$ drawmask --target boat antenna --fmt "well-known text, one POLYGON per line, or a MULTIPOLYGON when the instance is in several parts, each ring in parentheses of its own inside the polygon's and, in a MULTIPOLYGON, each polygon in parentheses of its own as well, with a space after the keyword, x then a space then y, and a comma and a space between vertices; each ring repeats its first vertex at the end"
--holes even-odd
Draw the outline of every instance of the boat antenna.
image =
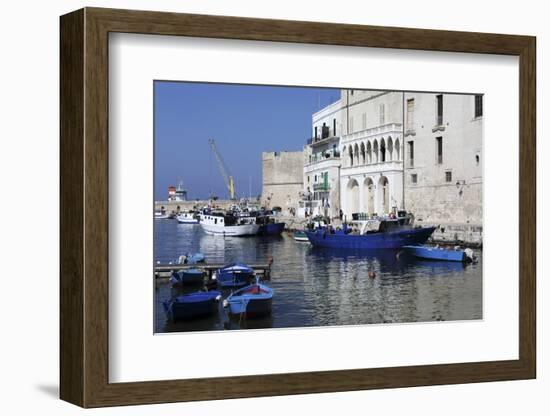
POLYGON ((208 199, 211 199, 212 197, 212 155, 210 151, 209 154, 209 192, 208 199))

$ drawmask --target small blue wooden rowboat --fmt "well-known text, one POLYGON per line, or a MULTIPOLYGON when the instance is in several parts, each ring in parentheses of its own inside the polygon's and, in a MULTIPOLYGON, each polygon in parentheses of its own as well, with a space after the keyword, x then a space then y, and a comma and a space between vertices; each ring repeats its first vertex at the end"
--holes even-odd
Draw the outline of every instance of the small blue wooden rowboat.
POLYGON ((170 283, 174 286, 181 286, 202 285, 204 282, 205 272, 199 269, 191 268, 192 269, 174 271, 169 279, 170 283))
POLYGON ((239 288, 245 286, 251 282, 255 277, 253 269, 242 263, 232 263, 218 270, 213 277, 217 280, 219 287, 226 288, 239 288))
POLYGON ((224 302, 224 307, 228 307, 230 315, 240 315, 247 318, 267 315, 271 313, 273 293, 273 290, 269 287, 259 283, 255 283, 240 289, 230 295, 224 302))
POLYGON ((203 262, 205 261, 205 257, 203 253, 198 252, 196 253, 188 253, 179 257, 177 263, 180 264, 194 264, 198 263, 203 262))
POLYGON ((218 291, 211 291, 209 292, 196 292, 179 296, 170 301, 164 301, 163 304, 167 319, 174 321, 191 319, 203 316, 207 316, 213 314, 217 311, 217 305, 221 297, 221 293, 218 291))
POLYGON ((403 247, 406 251, 418 258, 433 260, 443 261, 466 262, 471 260, 471 256, 465 250, 459 249, 449 249, 438 247, 422 245, 408 245, 403 247))

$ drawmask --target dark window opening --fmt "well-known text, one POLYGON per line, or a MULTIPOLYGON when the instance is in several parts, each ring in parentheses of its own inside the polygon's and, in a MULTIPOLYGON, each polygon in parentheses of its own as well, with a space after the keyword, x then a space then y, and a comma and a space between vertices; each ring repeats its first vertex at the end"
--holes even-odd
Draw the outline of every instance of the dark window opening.
POLYGON ((483 96, 481 95, 475 95, 475 117, 481 117, 483 114, 483 96))
POLYGON ((322 137, 320 138, 324 139, 328 137, 329 137, 329 127, 325 124, 327 123, 323 123, 322 128, 322 133, 321 131, 322 137))
POLYGON ((413 167, 414 165, 414 143, 413 141, 409 141, 407 142, 408 146, 408 151, 409 167, 413 167))
POLYGON ((411 174, 411 182, 413 183, 417 183, 417 174, 411 174))
POLYGON ((436 125, 438 125, 438 126, 443 124, 443 94, 442 96, 441 94, 436 96, 437 104, 437 114, 436 125))
POLYGON ((438 137, 436 138, 437 156, 437 164, 442 164, 443 162, 443 152, 442 141, 442 137, 438 137))
POLYGON ((445 178, 446 182, 452 182, 452 172, 448 171, 446 172, 445 173, 445 178))

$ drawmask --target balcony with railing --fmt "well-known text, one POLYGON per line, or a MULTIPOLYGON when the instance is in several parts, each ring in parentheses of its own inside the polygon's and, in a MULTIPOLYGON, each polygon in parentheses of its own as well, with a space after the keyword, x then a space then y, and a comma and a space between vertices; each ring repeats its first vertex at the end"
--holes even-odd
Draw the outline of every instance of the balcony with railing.
POLYGON ((317 183, 313 184, 313 190, 316 191, 329 191, 330 189, 330 184, 327 182, 320 182, 322 183, 317 183))
POLYGON ((314 147, 328 143, 334 140, 338 140, 340 136, 333 135, 329 135, 325 137, 317 137, 309 138, 306 140, 306 144, 314 147))
POLYGON ((386 136, 390 135, 393 137, 395 137, 402 134, 403 127, 401 123, 387 123, 379 126, 362 130, 356 131, 352 133, 342 136, 340 143, 342 144, 346 144, 360 140, 364 140, 368 138, 370 140, 379 139, 386 136))
MULTIPOLYGON (((328 126, 322 126, 320 134, 306 140, 306 144, 312 146, 316 146, 320 145, 325 144, 333 140, 339 139, 339 136, 335 135, 335 131, 328 126)), ((316 131, 317 133, 317 128, 316 131)))
POLYGON ((305 161, 304 167, 306 171, 311 171, 317 169, 325 168, 329 168, 335 166, 339 166, 341 163, 341 156, 339 151, 335 149, 331 149, 323 152, 312 154, 309 159, 305 161))

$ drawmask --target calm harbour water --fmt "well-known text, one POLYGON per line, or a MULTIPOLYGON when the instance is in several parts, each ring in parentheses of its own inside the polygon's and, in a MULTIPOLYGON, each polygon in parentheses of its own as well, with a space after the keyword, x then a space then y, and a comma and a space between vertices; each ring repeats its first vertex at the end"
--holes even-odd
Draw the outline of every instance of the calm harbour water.
POLYGON ((277 328, 337 325, 355 325, 376 323, 419 322, 445 320, 469 320, 482 318, 482 251, 475 252, 480 262, 464 266, 460 263, 425 261, 413 258, 393 250, 355 252, 314 248, 308 243, 295 242, 290 234, 277 237, 226 237, 206 235, 199 225, 178 224, 176 220, 155 220, 155 260, 165 264, 178 258, 181 254, 200 251, 205 255, 207 263, 229 263, 235 261, 250 263, 265 263, 270 256, 274 259, 269 285, 274 291, 272 313, 270 317, 241 321, 229 318, 220 303, 218 314, 210 317, 175 323, 167 322, 161 301, 196 289, 172 289, 167 279, 155 281, 155 332, 167 332, 259 328, 277 328), (367 274, 372 269, 377 275, 370 279, 367 274))

